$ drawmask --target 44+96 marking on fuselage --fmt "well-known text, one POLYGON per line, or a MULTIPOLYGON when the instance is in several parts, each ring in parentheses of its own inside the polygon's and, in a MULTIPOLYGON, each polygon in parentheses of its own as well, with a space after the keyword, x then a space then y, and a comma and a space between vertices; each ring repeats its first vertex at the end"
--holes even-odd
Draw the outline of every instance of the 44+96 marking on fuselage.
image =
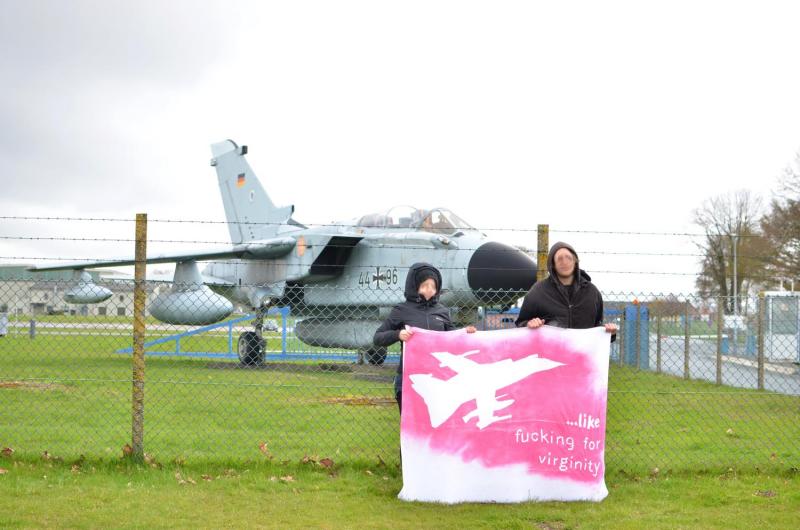
POLYGON ((396 267, 375 267, 375 271, 363 271, 359 273, 358 284, 362 289, 380 289, 398 284, 398 273, 396 267))

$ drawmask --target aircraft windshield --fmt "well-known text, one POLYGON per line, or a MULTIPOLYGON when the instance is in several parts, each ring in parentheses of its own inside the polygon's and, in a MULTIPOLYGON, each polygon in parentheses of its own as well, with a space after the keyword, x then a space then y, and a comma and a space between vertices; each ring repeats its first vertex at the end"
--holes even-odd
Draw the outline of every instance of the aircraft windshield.
POLYGON ((471 225, 449 210, 441 208, 431 210, 419 209, 409 206, 399 206, 393 208, 384 214, 371 214, 363 216, 358 222, 358 226, 375 228, 403 228, 445 234, 451 234, 459 230, 475 230, 471 225))
POLYGON ((421 221, 422 217, 419 212, 423 211, 410 206, 398 206, 391 209, 384 214, 376 213, 363 216, 358 222, 358 226, 376 228, 409 228, 413 227, 415 223, 421 221))
POLYGON ((430 211, 416 227, 420 230, 444 234, 451 234, 459 230, 474 230, 474 228, 461 218, 451 211, 446 209, 437 208, 430 211))

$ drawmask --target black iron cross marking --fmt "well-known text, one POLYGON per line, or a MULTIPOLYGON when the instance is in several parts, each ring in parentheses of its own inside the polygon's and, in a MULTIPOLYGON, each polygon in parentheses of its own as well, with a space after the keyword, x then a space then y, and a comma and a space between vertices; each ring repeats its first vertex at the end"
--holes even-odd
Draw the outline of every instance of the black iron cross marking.
POLYGON ((377 273, 372 274, 372 281, 376 283, 376 289, 381 289, 381 285, 380 282, 388 283, 387 273, 382 273, 380 267, 376 267, 377 273))

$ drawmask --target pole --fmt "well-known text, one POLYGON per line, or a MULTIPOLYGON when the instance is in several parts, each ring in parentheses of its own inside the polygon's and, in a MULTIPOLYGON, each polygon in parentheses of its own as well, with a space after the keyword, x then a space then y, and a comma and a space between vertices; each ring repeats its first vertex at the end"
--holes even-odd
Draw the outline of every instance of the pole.
POLYGON ((757 355, 757 378, 758 376, 757 386, 759 390, 764 390, 764 335, 765 299, 764 292, 760 291, 758 298, 758 323, 757 328, 758 332, 757 355))
POLYGON ((660 312, 656 318, 656 327, 657 341, 656 345, 657 349, 656 357, 657 363, 657 373, 661 373, 661 362, 662 364, 661 357, 661 320, 662 318, 660 312))
POLYGON ((717 344, 716 355, 716 385, 722 385, 722 349, 723 315, 723 298, 718 296, 717 307, 717 327, 716 340, 717 344))
POLYGON ((624 357, 625 355, 625 348, 626 342, 625 337, 626 329, 626 313, 624 309, 622 310, 620 321, 620 328, 617 333, 618 353, 618 362, 619 366, 623 365, 625 361, 624 357))
POLYGON ((685 324, 684 363, 684 379, 690 379, 690 365, 689 361, 690 353, 690 303, 688 299, 686 300, 685 317, 685 324))
POLYGON ((733 295, 734 323, 733 350, 734 354, 738 353, 738 326, 739 322, 738 301, 738 297, 737 258, 738 235, 733 235, 731 236, 733 243, 733 295))
POLYGON ((641 325, 640 318, 640 307, 637 302, 634 306, 636 311, 635 326, 635 352, 636 370, 640 370, 641 358, 641 348, 640 325, 641 325))
POLYGON ((537 267, 536 280, 539 281, 544 279, 548 276, 547 263, 547 259, 549 251, 549 224, 539 224, 537 227, 537 267))
POLYGON ((144 352, 145 322, 144 317, 146 297, 145 284, 146 251, 147 231, 147 214, 136 214, 135 242, 135 267, 134 300, 133 343, 132 405, 132 454, 135 459, 143 460, 144 454, 143 431, 144 415, 144 397, 145 365, 144 352))

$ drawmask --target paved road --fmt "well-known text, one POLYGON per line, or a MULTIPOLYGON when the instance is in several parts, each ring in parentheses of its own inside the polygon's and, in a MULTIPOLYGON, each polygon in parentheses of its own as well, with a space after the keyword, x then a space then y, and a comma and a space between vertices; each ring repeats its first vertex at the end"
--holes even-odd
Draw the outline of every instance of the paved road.
MULTIPOLYGON (((739 357, 724 355, 722 362, 722 384, 735 387, 756 389, 759 384, 756 357, 739 357)), ((716 342, 712 340, 690 339, 689 350, 689 374, 691 379, 699 379, 716 382, 716 342)), ((790 362, 765 362, 764 379, 764 389, 791 395, 800 395, 800 367, 790 362)), ((684 337, 663 337, 661 344, 661 360, 662 372, 684 377, 684 337)), ((653 336, 650 341, 649 366, 651 371, 655 371, 657 365, 656 340, 653 336)))

